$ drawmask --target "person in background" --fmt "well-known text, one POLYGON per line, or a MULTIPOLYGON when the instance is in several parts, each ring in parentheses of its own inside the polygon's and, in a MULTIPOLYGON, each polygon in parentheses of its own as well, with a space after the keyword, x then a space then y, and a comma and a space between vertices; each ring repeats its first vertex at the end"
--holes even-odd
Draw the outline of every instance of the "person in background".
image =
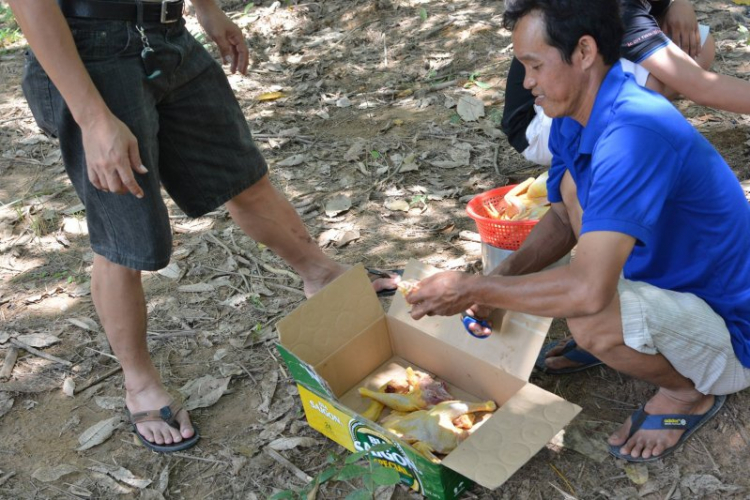
MULTIPOLYGON (((140 272, 162 269, 170 260, 172 241, 168 213, 160 193, 161 185, 188 216, 199 217, 225 204, 233 220, 249 236, 273 250, 303 278, 305 295, 312 296, 346 269, 326 256, 313 240, 289 201, 269 183, 267 164, 252 139, 250 130, 221 66, 184 27, 183 0, 154 1, 138 0, 9 0, 9 4, 30 46, 22 87, 35 118, 42 128, 59 137, 65 168, 85 208, 94 257, 91 281, 93 303, 113 350, 123 368, 126 404, 135 432, 145 445, 158 452, 178 451, 194 445, 199 437, 186 411, 169 395, 149 354, 146 335, 147 312, 140 272)), ((230 71, 245 74, 248 64, 248 49, 241 31, 212 0, 192 0, 198 21, 217 46, 230 71)), ((374 288, 393 288, 398 278, 378 279, 374 288)))
POLYGON ((727 395, 750 387, 750 217, 750 206, 734 173, 710 143, 663 97, 643 88, 624 72, 618 58, 622 31, 617 0, 515 0, 504 13, 504 26, 512 31, 515 57, 525 66, 525 85, 547 116, 553 117, 549 143, 552 156, 547 192, 552 206, 519 249, 502 262, 493 276, 444 271, 424 279, 406 297, 414 320, 427 315, 453 315, 466 311, 481 319, 493 308, 565 319, 575 341, 611 368, 654 385, 657 392, 609 437, 610 454, 634 462, 657 460, 674 451, 721 409, 727 395), (569 264, 546 269, 576 245, 576 254, 569 264))
MULTIPOLYGON (((621 62, 624 70, 632 75, 638 84, 660 93, 670 99, 681 95, 698 104, 738 113, 750 113, 750 82, 709 71, 715 56, 715 44, 707 26, 698 24, 694 10, 689 0, 620 0, 621 14, 625 30, 621 46, 621 62)), ((516 58, 511 63, 506 84, 506 100, 501 126, 511 145, 528 160, 547 167, 551 160, 548 141, 551 118, 545 115, 539 106, 534 106, 532 94, 523 87, 524 68, 516 58)), ((512 5, 512 0, 505 2, 512 5)))

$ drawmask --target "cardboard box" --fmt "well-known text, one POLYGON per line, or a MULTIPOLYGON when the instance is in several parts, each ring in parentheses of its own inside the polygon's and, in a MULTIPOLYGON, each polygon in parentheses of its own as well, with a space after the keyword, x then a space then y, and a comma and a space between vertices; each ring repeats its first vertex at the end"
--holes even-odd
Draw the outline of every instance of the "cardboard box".
MULTIPOLYGON (((477 339, 465 333, 459 317, 426 317, 416 322, 408 315, 409 305, 399 293, 395 295, 388 313, 384 312, 363 267, 359 264, 337 279, 278 323, 280 342, 278 348, 298 386, 306 417, 312 427, 354 453, 383 442, 393 444, 388 452, 380 452, 376 458, 382 465, 399 470, 403 482, 429 499, 448 500, 459 498, 474 482, 490 489, 498 488, 552 438, 579 412, 581 408, 527 382, 552 320, 514 312, 506 314, 500 329, 487 339, 477 339), (360 416, 370 402, 358 394, 358 388, 364 386, 374 389, 403 372, 409 366, 431 373, 447 383, 449 392, 457 399, 473 401, 494 400, 499 409, 439 464, 430 462, 409 445, 375 423, 360 416)), ((405 270, 405 278, 420 279, 436 271, 413 260, 405 270)))

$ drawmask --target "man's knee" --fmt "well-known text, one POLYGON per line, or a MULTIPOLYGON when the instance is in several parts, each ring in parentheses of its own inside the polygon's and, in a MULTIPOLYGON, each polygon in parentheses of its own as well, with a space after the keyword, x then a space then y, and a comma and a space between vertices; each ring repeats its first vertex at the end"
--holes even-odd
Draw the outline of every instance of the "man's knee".
POLYGON ((611 349, 624 344, 624 340, 621 332, 621 328, 613 328, 611 319, 602 314, 589 316, 572 318, 567 319, 568 327, 577 344, 582 348, 593 353, 598 353, 605 352, 611 349))

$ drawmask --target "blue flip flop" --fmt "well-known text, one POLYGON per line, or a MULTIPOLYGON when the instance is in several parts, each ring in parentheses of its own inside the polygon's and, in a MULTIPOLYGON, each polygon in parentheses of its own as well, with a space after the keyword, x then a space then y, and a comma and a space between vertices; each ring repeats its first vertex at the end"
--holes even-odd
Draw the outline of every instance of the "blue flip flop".
POLYGON ((616 457, 631 462, 649 462, 661 459, 671 454, 678 448, 696 431, 716 415, 726 401, 726 395, 715 396, 714 404, 708 411, 701 415, 677 414, 649 415, 641 408, 631 415, 631 428, 628 436, 629 440, 639 429, 652 430, 666 429, 673 430, 686 430, 675 445, 667 449, 659 455, 646 458, 623 454, 619 451, 622 446, 609 445, 609 453, 616 457))
MULTIPOLYGON (((365 268, 368 274, 372 276, 372 280, 380 278, 392 278, 396 275, 402 276, 404 271, 403 269, 383 270, 372 268, 365 268)), ((398 288, 393 288, 389 289, 384 289, 376 292, 378 297, 386 297, 394 295, 397 289, 398 288)))
POLYGON ((581 363, 581 366, 559 369, 551 369, 546 366, 545 362, 548 352, 558 346, 564 340, 550 342, 544 345, 535 363, 535 367, 539 370, 546 373, 555 375, 575 373, 603 364, 604 363, 590 353, 582 349, 578 348, 576 341, 572 339, 568 340, 560 355, 576 363, 581 363))
POLYGON ((461 320, 463 324, 466 331, 472 336, 479 339, 486 339, 491 335, 478 335, 469 327, 473 324, 476 323, 485 328, 491 328, 490 324, 487 320, 483 320, 479 319, 467 314, 462 313, 461 320))

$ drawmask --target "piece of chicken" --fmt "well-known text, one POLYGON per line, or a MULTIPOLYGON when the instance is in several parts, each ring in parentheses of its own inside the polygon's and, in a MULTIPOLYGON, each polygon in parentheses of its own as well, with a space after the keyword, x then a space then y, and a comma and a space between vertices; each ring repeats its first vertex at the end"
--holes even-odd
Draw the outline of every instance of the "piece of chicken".
POLYGON ((429 408, 441 402, 453 399, 453 397, 447 390, 444 382, 436 380, 426 373, 415 371, 410 367, 406 368, 406 378, 409 388, 406 393, 396 392, 391 393, 371 390, 363 387, 358 389, 360 394, 399 412, 407 412, 429 408))
MULTIPOLYGON (((394 379, 381 386, 376 392, 386 394, 399 393, 404 394, 410 391, 410 387, 407 380, 398 380, 394 379)), ((383 403, 372 398, 369 407, 360 415, 372 421, 377 421, 385 406, 383 403)))
POLYGON ((439 403, 429 410, 420 410, 408 413, 398 412, 393 412, 382 420, 381 425, 410 444, 427 458, 434 462, 440 461, 433 453, 447 454, 454 450, 462 440, 469 436, 469 431, 455 425, 459 423, 462 427, 467 424, 464 415, 480 412, 493 412, 497 407, 493 401, 475 403, 453 400, 439 403))

